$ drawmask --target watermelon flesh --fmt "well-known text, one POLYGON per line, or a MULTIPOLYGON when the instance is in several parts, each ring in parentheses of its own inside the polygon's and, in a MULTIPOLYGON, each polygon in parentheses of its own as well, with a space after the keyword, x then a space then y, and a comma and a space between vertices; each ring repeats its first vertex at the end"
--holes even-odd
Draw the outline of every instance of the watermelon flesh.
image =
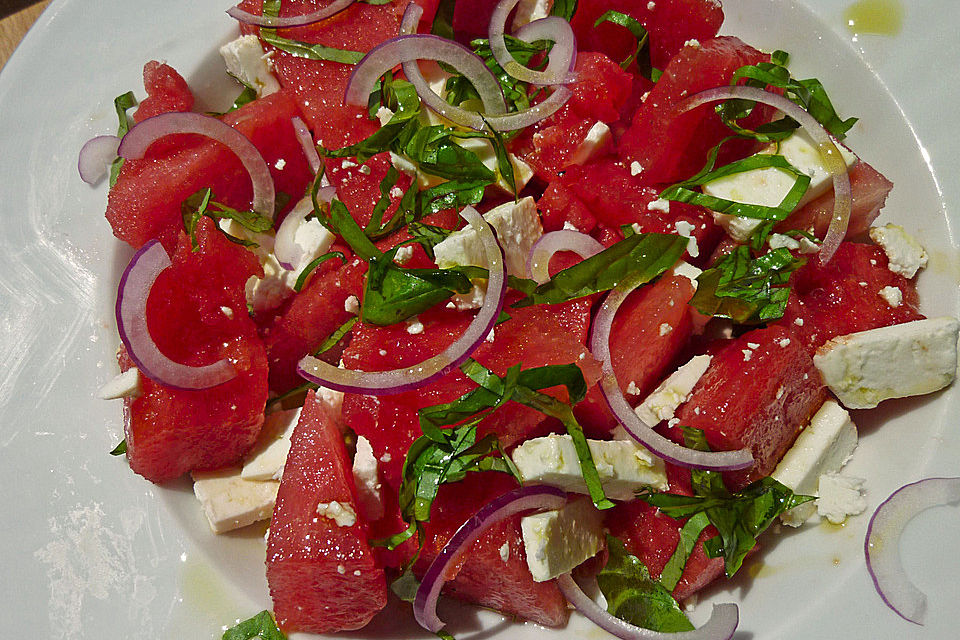
POLYGON ((188 112, 193 108, 194 97, 185 80, 176 70, 166 64, 155 61, 149 61, 145 66, 143 72, 143 81, 148 97, 141 101, 133 116, 133 120, 138 123, 147 118, 167 112, 188 112))
POLYGON ((314 393, 309 392, 292 438, 290 453, 282 476, 267 543, 266 572, 278 624, 286 632, 322 633, 362 628, 386 605, 387 593, 384 573, 367 541, 367 526, 360 514, 350 461, 335 418, 314 393), (353 524, 346 520, 339 523, 318 513, 318 504, 329 505, 336 502, 356 515, 353 524))

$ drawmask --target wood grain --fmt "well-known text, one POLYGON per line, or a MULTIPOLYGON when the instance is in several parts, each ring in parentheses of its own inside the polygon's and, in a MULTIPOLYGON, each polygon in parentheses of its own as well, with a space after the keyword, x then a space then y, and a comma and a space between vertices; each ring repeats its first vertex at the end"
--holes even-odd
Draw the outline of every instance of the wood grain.
POLYGON ((30 27, 36 20, 51 0, 44 0, 0 20, 0 70, 5 64, 30 27))

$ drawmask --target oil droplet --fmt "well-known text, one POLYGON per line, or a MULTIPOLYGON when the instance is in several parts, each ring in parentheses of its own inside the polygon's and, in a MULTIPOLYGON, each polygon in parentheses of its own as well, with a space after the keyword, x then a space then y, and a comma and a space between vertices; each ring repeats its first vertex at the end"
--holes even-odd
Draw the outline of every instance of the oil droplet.
POLYGON ((892 36, 897 35, 901 30, 904 14, 904 9, 901 0, 859 0, 845 9, 843 16, 847 30, 854 34, 872 34, 892 36))

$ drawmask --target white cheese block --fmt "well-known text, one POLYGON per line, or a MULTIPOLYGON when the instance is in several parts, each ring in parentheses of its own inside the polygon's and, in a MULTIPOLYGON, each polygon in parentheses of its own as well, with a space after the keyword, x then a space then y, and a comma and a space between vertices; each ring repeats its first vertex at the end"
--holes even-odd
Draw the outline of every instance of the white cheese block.
POLYGON ((127 370, 119 374, 101 387, 98 392, 98 397, 105 400, 136 397, 140 395, 140 376, 138 368, 132 367, 127 370))
POLYGON ((850 477, 832 473, 827 473, 820 476, 818 492, 817 511, 819 515, 834 524, 842 524, 848 516, 857 515, 865 511, 867 504, 863 494, 862 486, 865 481, 860 478, 850 477))
POLYGON ((843 405, 849 408, 873 408, 886 399, 926 394, 942 389, 953 382, 957 369, 957 343, 960 323, 952 316, 920 320, 836 337, 820 347, 814 357, 814 362, 827 385, 843 405))
POLYGON ((680 367, 668 377, 635 408, 635 412, 641 420, 651 427, 662 421, 672 419, 677 408, 688 400, 693 389, 708 367, 712 359, 711 355, 697 355, 680 367))
POLYGON ((528 566, 535 582, 542 582, 555 578, 570 571, 598 553, 604 546, 602 516, 587 497, 570 502, 560 509, 528 516, 521 519, 521 530, 528 566))
POLYGON ((601 155, 609 146, 612 142, 612 134, 608 125, 601 121, 596 121, 588 131, 584 139, 576 149, 570 159, 571 164, 583 165, 595 157, 601 155))
POLYGON ((702 272, 701 269, 685 261, 681 260, 672 268, 671 272, 675 275, 686 277, 690 281, 696 291, 698 284, 697 279, 702 272))
POLYGON ((352 470, 358 497, 358 505, 367 522, 378 520, 384 515, 384 508, 381 495, 381 485, 378 474, 378 463, 370 443, 365 437, 360 436, 357 438, 356 451, 353 462, 352 470))
POLYGON ((927 265, 928 256, 922 245, 899 225, 889 224, 882 227, 870 227, 869 234, 872 240, 882 247, 888 258, 888 269, 907 278, 913 278, 919 270, 927 265))
POLYGON ((271 518, 279 486, 279 481, 252 481, 243 479, 240 474, 240 468, 235 467, 211 472, 193 472, 194 492, 214 533, 221 533, 246 526, 255 522, 271 518))
POLYGON ((272 64, 268 55, 263 52, 258 36, 250 34, 240 37, 222 46, 219 51, 224 61, 227 71, 245 85, 251 87, 257 91, 258 97, 263 97, 279 91, 280 86, 272 71, 272 64))
MULTIPOLYGON (((604 492, 610 499, 627 501, 633 499, 636 491, 646 487, 662 490, 669 488, 663 461, 632 440, 587 440, 604 492)), ((579 461, 572 439, 568 434, 555 434, 528 440, 515 449, 511 456, 525 483, 545 484, 558 487, 565 491, 585 494, 589 493, 581 472, 579 461)))
MULTIPOLYGON (((794 184, 795 177, 779 169, 768 167, 730 175, 707 183, 701 188, 705 194, 733 201, 766 206, 778 206, 794 184)), ((777 145, 772 144, 760 151, 759 154, 779 153, 793 166, 811 178, 808 188, 800 202, 800 206, 821 195, 832 188, 832 179, 823 164, 817 147, 803 130, 798 130, 777 145)), ((714 213, 715 221, 723 227, 731 237, 740 242, 746 241, 762 221, 723 214, 714 213)), ((838 148, 848 168, 857 163, 857 156, 838 143, 838 148)))
MULTIPOLYGON (((820 408, 781 460, 771 476, 797 494, 816 495, 821 474, 838 472, 852 456, 858 441, 857 429, 846 410, 833 400, 827 400, 820 408)), ((807 502, 781 515, 781 520, 788 525, 798 527, 817 511, 813 502, 807 502)))
POLYGON ((289 410, 281 410, 273 412, 267 415, 254 449, 248 454, 240 476, 247 480, 281 480, 285 463, 290 447, 290 439, 297 423, 301 412, 300 408, 289 410))

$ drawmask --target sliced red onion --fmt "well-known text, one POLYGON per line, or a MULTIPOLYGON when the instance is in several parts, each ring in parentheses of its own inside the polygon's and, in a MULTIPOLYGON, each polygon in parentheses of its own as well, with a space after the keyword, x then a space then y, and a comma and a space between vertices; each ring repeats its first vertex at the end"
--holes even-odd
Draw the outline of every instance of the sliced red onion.
POLYGON ((285 17, 265 16, 250 13, 236 6, 227 10, 227 14, 239 21, 247 24, 281 28, 302 26, 315 23, 332 16, 342 11, 353 4, 354 0, 335 0, 328 5, 316 11, 302 15, 285 17))
POLYGON ((820 264, 826 264, 832 257, 846 235, 852 208, 851 188, 845 161, 831 136, 813 116, 798 105, 783 96, 752 87, 740 86, 728 86, 708 90, 694 94, 677 107, 680 114, 707 103, 731 99, 745 99, 769 105, 798 122, 816 144, 824 166, 832 177, 835 198, 834 213, 819 252, 820 264))
POLYGON ((601 607, 591 598, 585 594, 570 574, 564 574, 557 578, 558 586, 571 605, 598 626, 617 637, 626 640, 729 640, 735 634, 739 621, 739 610, 735 603, 714 604, 710 619, 702 626, 692 631, 676 632, 660 632, 635 626, 616 617, 601 607))
POLYGON ((566 495, 562 490, 544 485, 529 485, 514 490, 495 499, 483 507, 456 531, 428 568, 417 591, 414 603, 414 615, 419 624, 433 633, 437 632, 446 624, 436 615, 436 605, 443 585, 450 579, 449 570, 479 536, 494 524, 519 513, 532 510, 560 509, 566 501, 566 495))
POLYGON ((233 379, 237 374, 235 368, 226 358, 208 365, 196 367, 175 362, 164 355, 151 337, 146 318, 147 301, 151 290, 159 274, 172 264, 160 241, 151 240, 137 251, 121 276, 116 306, 116 315, 119 335, 136 367, 149 378, 168 387, 191 390, 210 388, 233 379))
POLYGON ((213 117, 195 113, 171 112, 147 118, 130 129, 121 141, 118 150, 118 155, 126 159, 141 159, 151 144, 157 140, 171 134, 199 134, 210 138, 225 145, 238 157, 250 176, 253 188, 252 208, 255 212, 273 219, 275 203, 275 192, 273 180, 268 167, 256 146, 244 135, 229 125, 213 117))
POLYGON ((295 116, 291 119, 297 139, 300 143, 311 170, 315 175, 319 170, 321 165, 321 161, 311 134, 307 126, 300 117, 295 116))
POLYGON ((80 151, 78 159, 78 170, 82 180, 91 185, 95 185, 107 175, 109 166, 117 156, 117 150, 120 143, 120 138, 113 135, 101 135, 91 139, 84 144, 80 151))
POLYGON ((516 36, 529 43, 535 39, 550 40, 554 42, 546 68, 542 71, 537 71, 524 66, 515 59, 507 48, 504 37, 507 18, 521 0, 501 0, 495 8, 491 16, 488 33, 489 42, 493 56, 507 74, 524 82, 539 85, 553 85, 572 81, 574 77, 570 74, 575 58, 575 38, 569 22, 559 16, 551 16, 531 22, 518 31, 516 36))
POLYGON ((571 251, 585 259, 601 252, 604 248, 602 244, 590 235, 570 229, 564 229, 543 234, 534 244, 531 248, 527 264, 529 276, 539 284, 546 282, 550 279, 548 267, 551 259, 554 254, 561 251, 571 251))
POLYGON ((626 298, 639 284, 630 286, 619 286, 610 291, 596 315, 591 328, 591 352, 602 363, 601 392, 613 414, 631 436, 656 455, 669 462, 683 467, 724 471, 744 469, 753 465, 753 458, 749 449, 712 452, 700 451, 684 447, 657 433, 639 417, 630 405, 621 390, 613 368, 609 342, 613 321, 617 311, 626 298))
MULTIPOLYGON (((314 210, 311 197, 304 197, 286 215, 276 232, 273 250, 278 262, 285 270, 292 271, 299 266, 303 258, 303 250, 296 241, 296 233, 305 220, 314 210)), ((317 193, 317 201, 329 203, 336 197, 336 191, 334 187, 328 185, 320 188, 317 193)))
POLYGON ((910 580, 903 568, 899 552, 899 540, 905 526, 914 516, 931 507, 960 502, 960 477, 947 478, 929 478, 903 486, 881 503, 871 518, 866 534, 864 546, 867 567, 877 591, 886 605, 906 620, 919 625, 923 624, 926 613, 926 596, 910 580))
POLYGON ((485 253, 489 274, 486 296, 483 305, 464 333, 441 353, 415 365, 381 372, 368 372, 337 368, 312 356, 305 356, 297 365, 300 376, 321 386, 347 392, 371 395, 387 395, 423 387, 461 364, 483 343, 495 325, 503 307, 506 290, 506 271, 504 255, 491 227, 476 210, 468 206, 459 213, 477 232, 485 253))

